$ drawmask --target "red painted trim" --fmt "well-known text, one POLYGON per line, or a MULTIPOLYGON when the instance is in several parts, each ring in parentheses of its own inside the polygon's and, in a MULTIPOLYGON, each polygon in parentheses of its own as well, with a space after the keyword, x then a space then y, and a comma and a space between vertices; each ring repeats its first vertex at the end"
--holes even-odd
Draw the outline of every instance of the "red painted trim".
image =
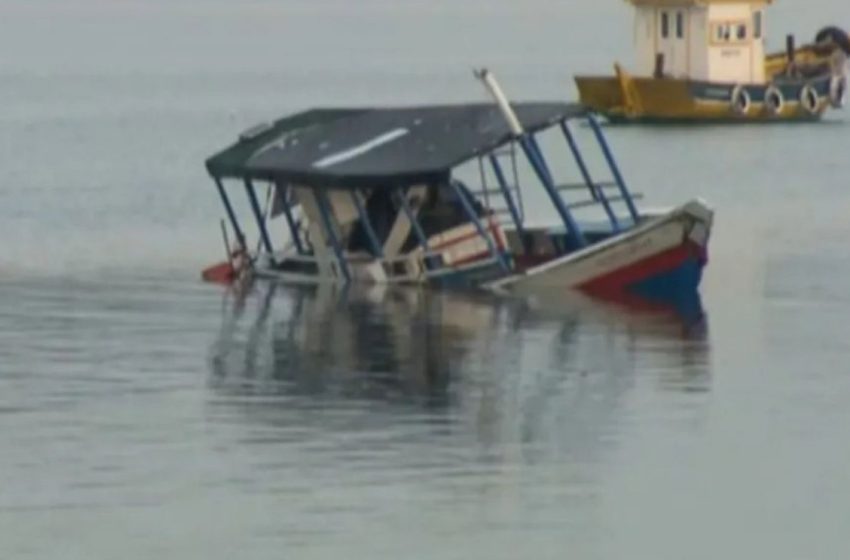
MULTIPOLYGON (((488 249, 481 252, 470 255, 459 260, 453 261, 450 266, 453 268, 459 268, 487 258, 491 256, 491 251, 488 249)), ((443 252, 447 249, 460 243, 482 237, 476 228, 476 231, 440 245, 430 250, 433 252, 443 252)), ((505 245, 503 237, 503 231, 497 224, 490 220, 489 225, 489 232, 492 237, 499 252, 505 252, 505 245)))
MULTIPOLYGON (((439 252, 455 245, 476 238, 482 238, 477 229, 472 232, 445 242, 430 248, 432 252, 439 252)), ((504 245, 502 237, 502 230, 492 223, 490 225, 489 232, 495 240, 498 249, 504 250, 504 245)))
POLYGON ((481 238, 477 231, 474 232, 452 239, 443 243, 430 248, 432 252, 441 252, 446 249, 458 244, 468 241, 475 238, 481 238))
POLYGON ((223 262, 205 269, 202 273, 202 277, 205 282, 223 284, 231 284, 235 279, 237 275, 235 270, 231 263, 227 262, 223 262))
POLYGON ((602 276, 593 279, 580 285, 579 288, 590 292, 611 292, 620 291, 636 283, 657 275, 673 270, 691 258, 698 258, 704 260, 704 249, 691 241, 686 241, 681 245, 669 250, 657 254, 621 268, 602 276))

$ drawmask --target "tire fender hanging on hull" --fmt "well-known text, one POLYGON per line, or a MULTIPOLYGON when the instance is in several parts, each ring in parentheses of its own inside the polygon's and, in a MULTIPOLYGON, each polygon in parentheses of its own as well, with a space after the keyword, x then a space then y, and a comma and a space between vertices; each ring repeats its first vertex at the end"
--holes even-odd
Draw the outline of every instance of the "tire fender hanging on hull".
POLYGON ((847 102, 848 79, 847 75, 837 75, 832 77, 830 85, 830 103, 833 108, 838 109, 844 108, 847 102))
POLYGON ((818 114, 820 109, 820 97, 817 91, 812 84, 808 83, 802 88, 799 97, 799 101, 800 105, 809 115, 814 116, 818 114))
POLYGON ((750 95, 746 88, 742 85, 738 83, 732 91, 730 104, 733 112, 735 114, 742 117, 748 114, 752 106, 752 100, 750 95))
POLYGON ((765 92, 764 101, 764 107, 768 114, 775 117, 781 114, 785 106, 785 98, 781 90, 776 85, 770 85, 765 92))

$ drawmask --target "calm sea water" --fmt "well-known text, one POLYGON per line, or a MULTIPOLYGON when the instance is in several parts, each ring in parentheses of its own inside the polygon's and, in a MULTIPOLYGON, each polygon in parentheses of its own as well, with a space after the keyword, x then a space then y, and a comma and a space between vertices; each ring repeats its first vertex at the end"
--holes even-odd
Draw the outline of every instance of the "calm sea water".
MULTIPOLYGON (((635 311, 569 297, 535 303, 467 294, 306 291, 263 285, 234 295, 197 281, 199 268, 219 258, 218 202, 202 167, 203 159, 253 123, 311 105, 436 102, 484 99, 469 69, 489 64, 513 98, 571 98, 573 72, 607 71, 614 59, 630 60, 630 13, 621 2, 344 0, 218 1, 3 0, 0 4, 0 369, 0 558, 457 558, 836 559, 850 556, 850 450, 845 433, 850 422, 850 249, 849 116, 837 112, 819 125, 721 128, 614 128, 609 134, 633 186, 659 207, 702 195, 718 212, 700 319, 654 310, 635 311)), ((780 48, 786 29, 810 38, 823 23, 850 24, 844 0, 783 2, 772 8, 771 44, 780 48)))

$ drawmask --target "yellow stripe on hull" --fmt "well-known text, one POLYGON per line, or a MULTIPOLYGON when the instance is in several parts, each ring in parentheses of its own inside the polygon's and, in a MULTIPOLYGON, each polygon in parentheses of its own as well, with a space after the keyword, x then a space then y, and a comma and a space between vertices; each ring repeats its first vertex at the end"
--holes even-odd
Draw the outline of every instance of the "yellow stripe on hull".
POLYGON ((762 102, 753 102, 748 112, 742 116, 735 112, 730 102, 699 99, 692 92, 692 82, 685 80, 628 77, 618 70, 618 77, 576 77, 582 103, 593 110, 614 120, 705 121, 732 121, 755 122, 811 120, 819 118, 829 107, 829 100, 821 98, 814 114, 807 112, 797 100, 787 99, 780 113, 771 115, 762 102))

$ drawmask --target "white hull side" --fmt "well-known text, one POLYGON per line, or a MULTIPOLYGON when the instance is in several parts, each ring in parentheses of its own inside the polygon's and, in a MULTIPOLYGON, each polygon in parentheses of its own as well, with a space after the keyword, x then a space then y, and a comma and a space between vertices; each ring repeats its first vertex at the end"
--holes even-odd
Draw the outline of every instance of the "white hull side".
POLYGON ((492 290, 520 294, 532 294, 537 291, 554 288, 578 288, 594 280, 635 265, 650 258, 681 246, 688 240, 706 249, 713 219, 713 213, 702 201, 693 201, 666 214, 654 218, 637 228, 554 261, 528 270, 524 273, 500 280, 487 286, 492 290))
MULTIPOLYGON (((486 289, 497 292, 531 295, 542 290, 554 288, 576 289, 591 281, 678 247, 688 240, 700 247, 707 247, 714 213, 701 201, 693 201, 672 211, 655 213, 642 225, 625 233, 543 265, 532 268, 524 272, 482 285, 486 289)), ((302 284, 343 283, 343 278, 335 276, 318 276, 279 271, 258 263, 254 273, 260 277, 302 284)), ((373 275, 364 275, 360 269, 355 276, 356 280, 376 284, 399 285, 428 284, 433 278, 423 275, 399 278, 388 278, 384 276, 382 281, 376 280, 373 275)), ((478 263, 459 268, 455 272, 470 271, 482 265, 478 263)))

